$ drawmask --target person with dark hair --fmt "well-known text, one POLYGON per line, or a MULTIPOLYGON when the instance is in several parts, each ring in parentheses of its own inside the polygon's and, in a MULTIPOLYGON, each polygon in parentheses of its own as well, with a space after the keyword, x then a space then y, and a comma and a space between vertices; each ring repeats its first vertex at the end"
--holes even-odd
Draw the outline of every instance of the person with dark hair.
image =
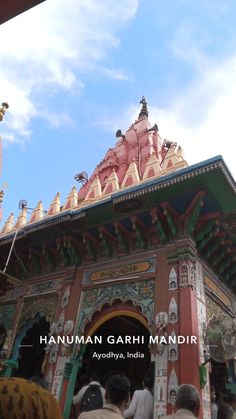
POLYGON ((105 389, 101 386, 100 381, 100 375, 97 371, 93 371, 90 376, 90 380, 89 384, 83 386, 79 391, 73 398, 73 404, 75 405, 80 404, 80 412, 94 410, 99 408, 102 407, 105 402, 105 389))
POLYGON ((109 376, 106 382, 106 392, 105 397, 107 402, 102 409, 99 409, 88 412, 84 412, 80 414, 79 419, 119 419, 123 418, 123 412, 128 406, 130 398, 130 382, 126 376, 122 374, 116 374, 109 376))
POLYGON ((233 419, 233 410, 230 406, 224 405, 220 405, 217 412, 217 419, 233 419))
POLYGON ((152 419, 153 415, 154 403, 153 394, 152 394, 154 382, 154 377, 150 375, 146 375, 143 380, 144 388, 143 390, 137 390, 135 391, 130 405, 128 409, 124 411, 123 415, 125 419, 126 418, 133 417, 133 419, 152 419))
POLYGON ((163 419, 165 418, 186 419, 193 419, 193 417, 198 417, 200 409, 200 396, 198 391, 193 385, 187 384, 183 384, 178 387, 177 391, 176 400, 176 404, 177 410, 175 414, 173 415, 168 416, 164 416, 163 419))

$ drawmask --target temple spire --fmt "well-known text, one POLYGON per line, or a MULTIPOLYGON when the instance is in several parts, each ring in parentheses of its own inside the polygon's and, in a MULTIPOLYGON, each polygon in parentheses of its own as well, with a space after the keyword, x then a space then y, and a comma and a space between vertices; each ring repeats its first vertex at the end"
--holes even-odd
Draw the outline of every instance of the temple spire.
POLYGON ((142 103, 142 107, 138 117, 138 119, 142 119, 144 117, 148 118, 148 114, 147 103, 144 96, 142 96, 142 98, 140 102, 141 105, 142 103))

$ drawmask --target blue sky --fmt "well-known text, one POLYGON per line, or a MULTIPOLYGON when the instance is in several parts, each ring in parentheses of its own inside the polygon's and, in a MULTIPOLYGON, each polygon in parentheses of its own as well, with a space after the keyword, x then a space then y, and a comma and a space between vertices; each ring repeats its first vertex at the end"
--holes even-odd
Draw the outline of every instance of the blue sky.
POLYGON ((115 131, 120 128, 125 131, 138 115, 141 96, 145 95, 148 105, 151 122, 158 122, 160 137, 176 141, 182 146, 189 165, 221 153, 236 179, 235 150, 236 54, 236 4, 234 0, 196 0, 121 0, 117 2, 110 0, 47 0, 38 6, 0 26, 1 47, 0 52, 0 100, 9 102, 10 107, 0 127, 0 134, 3 140, 3 166, 0 186, 7 183, 3 205, 3 223, 12 211, 17 219, 19 212, 18 205, 19 199, 26 199, 29 207, 35 207, 41 199, 46 210, 54 196, 60 190, 62 205, 73 186, 80 186, 74 180, 74 174, 81 171, 87 171, 89 175, 104 156, 107 149, 115 145, 115 131))

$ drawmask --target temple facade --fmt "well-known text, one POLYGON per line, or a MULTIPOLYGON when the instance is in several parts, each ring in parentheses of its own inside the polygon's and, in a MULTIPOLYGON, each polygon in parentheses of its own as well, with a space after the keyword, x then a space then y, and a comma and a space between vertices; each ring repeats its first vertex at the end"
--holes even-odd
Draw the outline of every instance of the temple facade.
POLYGON ((220 393, 233 388, 235 380, 232 349, 228 343, 214 354, 205 342, 213 318, 233 322, 235 317, 236 267, 236 184, 220 155, 188 167, 183 151, 174 141, 162 140, 157 124, 150 126, 146 100, 142 98, 140 112, 137 119, 124 134, 119 128, 116 134, 116 145, 110 148, 89 179, 85 172, 77 175, 82 188, 73 187, 64 203, 60 203, 60 193, 56 194, 46 212, 41 201, 27 219, 27 207, 23 207, 17 219, 11 213, 0 232, 0 264, 5 267, 8 258, 7 273, 21 282, 1 294, 0 301, 0 330, 1 374, 6 376, 17 375, 28 377, 42 372, 51 390, 60 401, 65 419, 69 418, 74 388, 82 375, 97 370, 104 376, 112 370, 122 370, 129 376, 134 390, 140 387, 146 370, 153 370, 155 375, 155 418, 174 412, 177 386, 182 383, 193 383, 202 394, 201 418, 210 419, 210 385, 214 386, 220 393))

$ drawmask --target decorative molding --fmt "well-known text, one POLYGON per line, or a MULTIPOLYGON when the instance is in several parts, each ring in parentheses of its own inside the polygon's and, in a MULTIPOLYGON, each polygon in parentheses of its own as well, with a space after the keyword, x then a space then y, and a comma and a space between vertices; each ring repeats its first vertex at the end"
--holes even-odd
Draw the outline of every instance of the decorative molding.
POLYGON ((173 177, 173 174, 170 179, 162 180, 158 181, 158 184, 148 186, 137 192, 132 192, 125 194, 117 198, 112 202, 117 203, 122 202, 131 199, 139 197, 147 194, 153 192, 172 186, 195 177, 206 173, 216 169, 220 168, 229 182, 233 188, 233 189, 236 194, 236 188, 235 184, 233 185, 224 169, 224 167, 219 161, 214 163, 210 163, 208 166, 193 170, 190 173, 191 165, 186 171, 188 172, 181 175, 175 172, 173 177))
POLYGON ((167 257, 168 261, 168 263, 174 263, 179 261, 180 260, 190 260, 191 262, 195 262, 196 258, 196 252, 190 246, 186 245, 187 246, 176 248, 175 249, 175 250, 170 251, 167 257))

